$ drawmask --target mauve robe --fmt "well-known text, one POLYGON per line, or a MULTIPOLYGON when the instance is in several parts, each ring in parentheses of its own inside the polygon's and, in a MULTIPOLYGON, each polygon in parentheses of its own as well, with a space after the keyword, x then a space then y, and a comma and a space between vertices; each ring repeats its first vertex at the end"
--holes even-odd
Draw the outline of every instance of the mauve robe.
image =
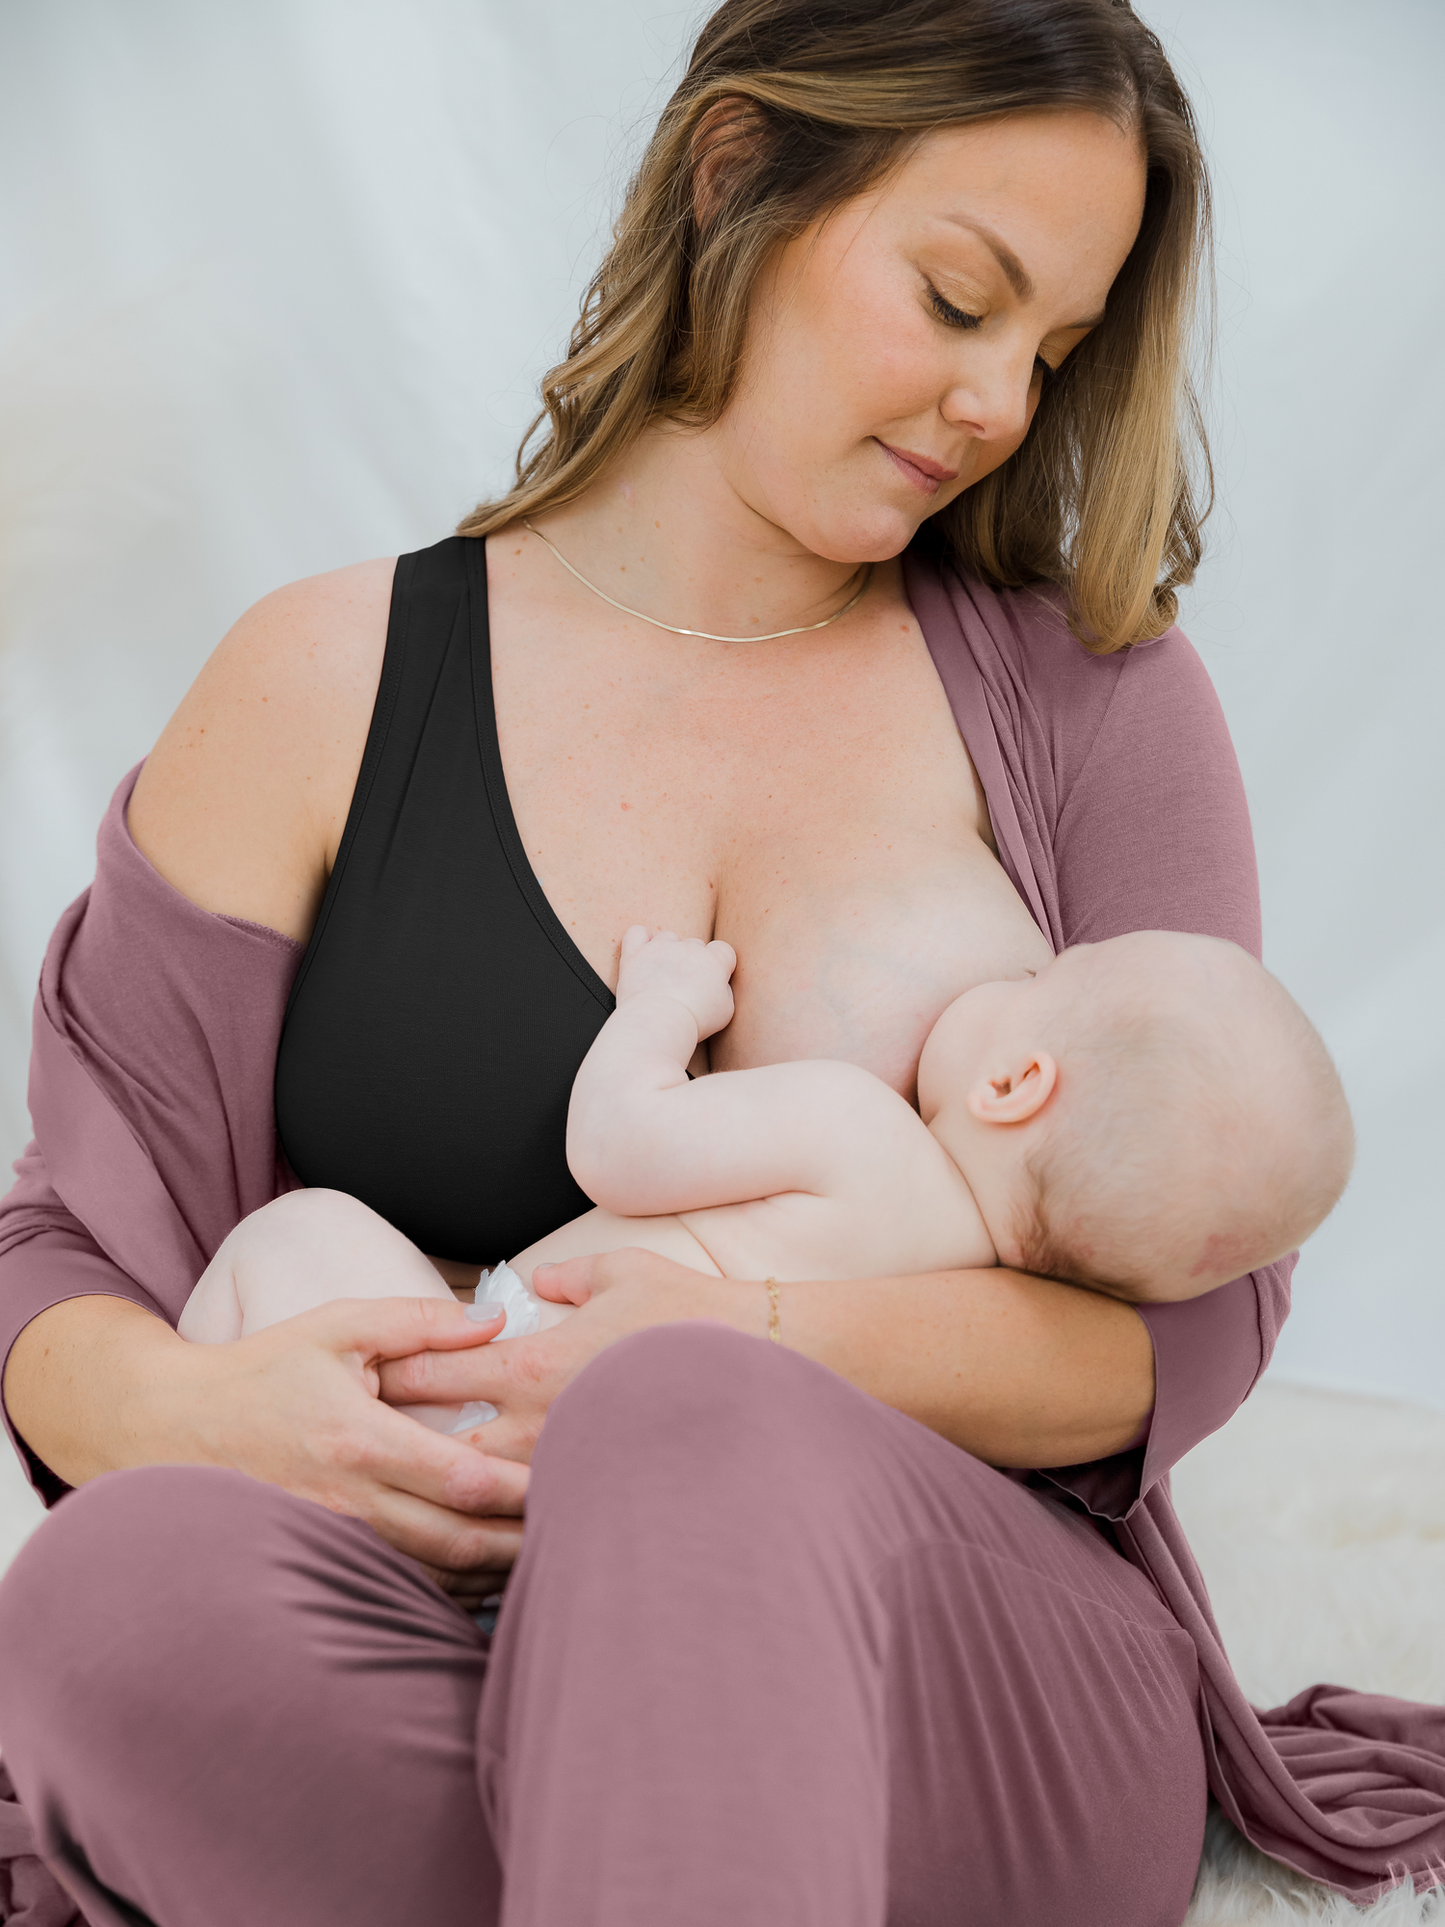
MULTIPOLYGON (((202 1268, 236 1221, 294 1184, 277 1145, 271 1084, 283 1011, 303 948, 274 930, 202 911, 168 885, 135 848, 124 821, 135 770, 121 782, 99 832, 96 881, 62 917, 46 955, 37 1001, 29 1103, 36 1136, 0 1209, 0 1358, 30 1318, 67 1297, 97 1293, 121 1296, 175 1323, 202 1268)), ((1219 935, 1260 954, 1258 893, 1247 805, 1223 716, 1203 666, 1181 633, 1105 658, 1092 657, 1067 634, 1051 591, 992 592, 913 552, 905 560, 907 590, 985 792, 1003 867, 1055 950, 1141 927, 1219 935)), ((1232 1675, 1200 1576, 1168 1497, 1168 1468, 1232 1415, 1266 1366, 1288 1307, 1289 1259, 1188 1303, 1142 1307, 1156 1355, 1157 1400, 1144 1442, 1106 1461, 1044 1474, 1110 1523, 1123 1553, 1149 1577, 1198 1650, 1202 1690, 1200 1722, 1212 1791, 1231 1820, 1265 1852, 1363 1903, 1404 1877, 1423 1889, 1445 1879, 1445 1710, 1321 1685, 1262 1715, 1249 1706, 1232 1675)), ((25 1849, 24 1821, 0 1805, 0 1900, 28 1883, 38 1896, 10 1919, 54 1927, 77 1916, 25 1849)), ((15 1439, 32 1481, 49 1503, 67 1489, 15 1439)))

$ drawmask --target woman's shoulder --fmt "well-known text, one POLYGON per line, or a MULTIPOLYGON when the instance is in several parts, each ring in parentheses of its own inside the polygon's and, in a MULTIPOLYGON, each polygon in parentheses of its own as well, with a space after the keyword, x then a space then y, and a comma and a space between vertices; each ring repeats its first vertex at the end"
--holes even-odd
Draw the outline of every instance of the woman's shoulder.
POLYGON ((1136 676, 1135 663, 1148 662, 1150 676, 1189 678, 1199 659, 1178 625, 1136 643, 1103 654, 1084 646, 1070 627, 1067 593, 1062 586, 1045 580, 1008 588, 992 585, 945 556, 929 550, 911 550, 905 560, 910 597, 927 607, 942 646, 965 646, 984 669, 994 663, 1044 693, 1091 684, 1098 688, 1114 684, 1126 670, 1136 676))
POLYGON ((306 941, 348 812, 381 674, 396 558, 383 558, 294 582, 263 598, 244 613, 215 649, 147 759, 129 805, 130 832, 145 856, 168 881, 200 907, 269 926, 306 941))
POLYGON ((1015 587, 994 587, 945 558, 925 552, 906 558, 907 589, 930 649, 947 685, 951 675, 985 691, 997 721, 1009 723, 1011 733, 1043 732, 1055 755, 1074 765, 1087 756, 1099 731, 1129 714, 1134 728, 1191 734, 1202 727, 1213 737, 1219 718, 1218 701, 1203 662, 1180 628, 1173 625, 1159 636, 1103 655, 1087 648, 1071 631, 1065 590, 1046 581, 1015 587))

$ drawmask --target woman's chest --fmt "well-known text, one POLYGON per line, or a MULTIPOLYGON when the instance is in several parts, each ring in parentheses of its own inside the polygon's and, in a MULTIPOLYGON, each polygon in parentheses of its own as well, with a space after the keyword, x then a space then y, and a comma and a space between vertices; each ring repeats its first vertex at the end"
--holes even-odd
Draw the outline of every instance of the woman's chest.
POLYGON ((946 1003, 974 982, 1021 973, 1049 956, 1048 947, 984 839, 989 824, 980 789, 917 626, 900 597, 864 630, 773 649, 705 649, 681 639, 613 632, 608 649, 494 629, 493 672, 503 769, 522 844, 543 891, 574 943, 601 977, 614 985, 621 932, 633 922, 728 939, 739 952, 735 1020, 710 1050, 714 1069, 803 1057, 840 1057, 862 1064, 911 1096, 921 1042, 946 1003))

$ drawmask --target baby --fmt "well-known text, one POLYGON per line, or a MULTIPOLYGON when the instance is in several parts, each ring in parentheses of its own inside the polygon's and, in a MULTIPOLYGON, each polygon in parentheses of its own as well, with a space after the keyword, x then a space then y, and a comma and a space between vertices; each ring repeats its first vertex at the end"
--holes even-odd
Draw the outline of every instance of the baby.
MULTIPOLYGON (((536 1265, 625 1246, 646 1247, 707 1275, 753 1279, 842 1279, 1004 1264, 1142 1302, 1191 1298, 1293 1250, 1331 1210, 1350 1172, 1353 1133, 1339 1080, 1318 1035, 1281 985, 1237 946, 1205 937, 1146 931, 1064 951, 1031 977, 977 985, 946 1008, 924 1043, 918 1076, 919 1110, 870 1072, 840 1060, 799 1061, 688 1079, 695 1048, 732 1019, 731 946, 633 928, 623 937, 617 1003, 575 1078, 566 1133, 569 1166, 597 1206, 482 1277, 477 1306, 508 1311, 503 1336, 520 1336, 571 1315, 529 1291, 536 1265)), ((303 1190, 266 1205, 231 1232, 193 1292, 179 1324, 184 1338, 227 1341, 336 1297, 451 1296, 426 1257, 367 1207, 339 1193, 303 1190)), ((439 1429, 462 1430, 494 1414, 479 1406, 407 1409, 439 1429)))

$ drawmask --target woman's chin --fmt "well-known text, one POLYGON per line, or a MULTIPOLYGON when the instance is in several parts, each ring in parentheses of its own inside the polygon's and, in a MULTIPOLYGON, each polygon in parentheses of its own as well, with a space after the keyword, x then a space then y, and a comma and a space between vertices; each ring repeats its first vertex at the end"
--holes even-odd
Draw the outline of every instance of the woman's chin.
POLYGON ((795 528, 792 532, 815 554, 826 560, 858 566, 867 563, 881 563, 897 557, 909 546, 928 511, 906 513, 889 504, 872 504, 830 516, 810 518, 810 526, 795 528))

